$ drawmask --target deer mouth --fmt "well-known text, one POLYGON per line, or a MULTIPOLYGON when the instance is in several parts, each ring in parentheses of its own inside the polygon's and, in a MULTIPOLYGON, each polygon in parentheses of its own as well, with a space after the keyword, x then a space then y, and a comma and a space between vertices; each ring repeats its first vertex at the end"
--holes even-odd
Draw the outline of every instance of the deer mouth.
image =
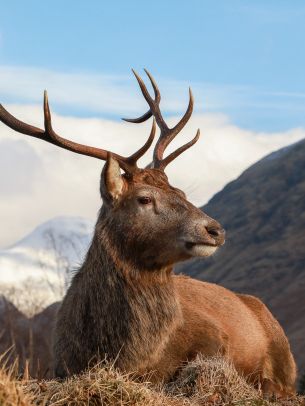
POLYGON ((215 247, 216 249, 217 245, 218 244, 214 243, 201 241, 199 242, 186 241, 185 244, 186 249, 191 250, 195 247, 198 246, 200 246, 215 247))
POLYGON ((187 254, 191 257, 208 257, 212 255, 216 252, 218 246, 215 241, 214 243, 210 241, 196 241, 198 242, 190 241, 185 241, 184 244, 185 250, 186 248, 187 254))

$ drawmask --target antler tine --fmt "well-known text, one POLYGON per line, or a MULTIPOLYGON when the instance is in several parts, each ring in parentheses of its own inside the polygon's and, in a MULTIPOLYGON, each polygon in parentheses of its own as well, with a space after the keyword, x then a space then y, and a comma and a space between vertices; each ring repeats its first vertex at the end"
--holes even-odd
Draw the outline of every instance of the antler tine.
POLYGON ((193 111, 193 104, 194 104, 192 92, 189 87, 189 103, 186 111, 184 115, 180 121, 172 128, 168 128, 164 130, 161 129, 161 133, 159 139, 156 144, 154 151, 154 166, 160 168, 161 166, 165 168, 164 164, 162 164, 164 151, 170 143, 185 126, 189 120, 193 111))
POLYGON ((156 122, 154 118, 153 121, 151 132, 149 137, 145 144, 136 152, 134 154, 127 158, 128 161, 131 165, 137 162, 145 153, 150 147, 152 144, 155 136, 156 130, 156 122))
MULTIPOLYGON (((55 134, 54 134, 51 121, 51 114, 49 106, 48 99, 47 91, 45 89, 44 92, 43 108, 44 114, 44 124, 46 133, 51 135, 57 135, 55 134)), ((55 137, 54 137, 55 139, 57 138, 55 137)))
MULTIPOLYGON (((44 95, 44 104, 43 108, 44 112, 44 130, 30 125, 19 120, 12 115, 0 104, 0 121, 15 131, 43 140, 52 144, 79 154, 89 156, 103 160, 107 160, 107 156, 109 151, 102 149, 81 144, 75 142, 64 138, 58 135, 52 128, 51 114, 49 106, 47 93, 45 90, 44 95)), ((122 169, 127 172, 131 173, 137 170, 137 160, 146 152, 153 142, 156 128, 155 123, 153 123, 152 129, 149 137, 145 144, 135 153, 128 157, 124 157, 112 152, 112 155, 119 163, 122 169)))
POLYGON ((155 96, 155 101, 156 103, 160 103, 161 99, 161 95, 158 87, 153 77, 148 70, 144 69, 145 72, 149 78, 153 88, 155 96))
MULTIPOLYGON (((145 69, 144 69, 151 82, 154 91, 155 97, 155 103, 160 103, 161 97, 161 95, 157 85, 154 79, 150 73, 145 69)), ((144 114, 138 118, 133 119, 123 118, 121 119, 127 122, 136 123, 141 123, 147 121, 153 114, 151 110, 151 109, 144 114)), ((144 87, 144 94, 142 89, 142 92, 146 100, 148 101, 146 97, 148 96, 150 100, 151 98, 146 87, 142 80, 137 73, 133 70, 132 71, 137 79, 139 84, 141 88, 144 87)))
POLYGON ((171 131, 176 135, 182 130, 189 120, 193 112, 194 101, 193 96, 191 89, 190 87, 189 90, 189 103, 186 111, 184 115, 180 121, 173 127, 171 131))
MULTIPOLYGON (((49 105, 47 92, 45 89, 44 94, 44 101, 43 105, 44 117, 44 124, 45 128, 44 135, 44 139, 49 142, 58 146, 76 153, 93 157, 103 160, 106 160, 107 158, 108 151, 103 149, 93 147, 77 143, 73 141, 64 138, 58 135, 53 129, 52 125, 51 114, 49 105)), ((119 155, 111 154, 118 160, 123 159, 119 155)))
POLYGON ((167 157, 160 161, 159 168, 159 169, 164 170, 167 165, 175 159, 181 154, 192 146, 197 142, 200 137, 200 130, 198 129, 196 134, 194 138, 192 140, 180 147, 176 150, 167 156, 167 157))
POLYGON ((138 118, 133 119, 123 118, 121 119, 127 122, 134 123, 141 123, 147 121, 153 115, 151 111, 150 110, 138 118))
POLYGON ((141 89, 143 95, 145 99, 151 108, 151 106, 154 101, 150 95, 145 84, 144 83, 142 79, 133 68, 132 71, 136 78, 141 89))
POLYGON ((151 82, 155 95, 155 99, 152 98, 149 93, 146 86, 143 81, 141 77, 138 75, 136 71, 132 69, 132 71, 135 76, 137 80, 143 95, 148 104, 150 108, 145 114, 138 118, 134 119, 129 119, 123 118, 124 121, 135 123, 141 123, 147 120, 153 115, 155 118, 158 125, 160 129, 165 130, 169 130, 163 118, 160 110, 159 105, 161 99, 161 95, 157 85, 154 79, 150 73, 146 69, 145 71, 149 78, 151 82))

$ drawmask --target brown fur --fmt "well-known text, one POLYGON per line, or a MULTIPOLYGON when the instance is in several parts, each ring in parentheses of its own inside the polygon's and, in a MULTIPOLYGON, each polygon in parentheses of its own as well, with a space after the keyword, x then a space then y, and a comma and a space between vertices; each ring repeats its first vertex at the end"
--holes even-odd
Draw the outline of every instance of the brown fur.
MULTIPOLYGON (((59 311, 55 336, 55 370, 57 377, 80 372, 91 363, 106 356, 123 370, 143 373, 153 371, 152 377, 157 381, 169 381, 183 362, 193 359, 199 353, 206 355, 222 354, 232 360, 240 373, 251 377, 253 383, 262 387, 264 391, 284 395, 293 394, 296 374, 295 364, 284 332, 268 310, 257 298, 235 294, 220 286, 197 281, 183 276, 174 276, 172 270, 174 263, 192 257, 192 247, 187 249, 187 244, 181 246, 181 238, 186 241, 214 242, 218 246, 223 243, 223 238, 217 234, 221 226, 187 201, 184 193, 170 186, 164 173, 156 169, 140 170, 131 176, 122 176, 113 187, 107 179, 116 168, 109 162, 102 174, 101 191, 104 203, 98 219, 92 243, 83 266, 76 274, 59 311), (152 198, 151 207, 142 206, 138 201, 143 194, 152 198), (117 197, 117 190, 122 190, 121 195, 117 197), (112 193, 112 186, 116 194, 112 193)), ((203 249, 203 256, 211 255, 203 249)))

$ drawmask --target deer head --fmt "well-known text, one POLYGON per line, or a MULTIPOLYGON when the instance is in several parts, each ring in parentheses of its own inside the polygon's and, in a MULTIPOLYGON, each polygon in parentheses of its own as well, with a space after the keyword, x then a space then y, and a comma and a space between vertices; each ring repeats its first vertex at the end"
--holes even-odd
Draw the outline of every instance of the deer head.
POLYGON ((161 98, 159 90, 152 76, 146 71, 152 85, 155 97, 151 97, 142 79, 134 72, 144 97, 149 105, 149 111, 137 119, 124 119, 129 122, 141 123, 153 116, 153 121, 150 135, 143 147, 129 157, 124 157, 106 150, 80 144, 66 139, 56 134, 52 127, 50 110, 46 91, 44 95, 44 130, 32 126, 20 121, 13 116, 0 105, 0 120, 15 131, 44 140, 62 148, 81 154, 97 158, 106 161, 101 177, 100 189, 103 205, 97 225, 97 230, 111 241, 111 246, 115 246, 118 257, 140 269, 153 270, 170 266, 177 262, 196 256, 208 256, 214 253, 218 247, 224 243, 224 231, 218 222, 208 216, 189 202, 182 191, 170 185, 164 171, 167 165, 198 140, 200 134, 199 129, 194 139, 176 150, 164 158, 165 149, 187 123, 193 111, 193 97, 190 89, 188 107, 183 117, 173 128, 169 128, 165 122, 159 107, 161 98), (153 160, 149 167, 142 169, 138 168, 137 161, 149 148, 154 140, 157 124, 160 130, 160 136, 156 143, 153 154, 153 160))

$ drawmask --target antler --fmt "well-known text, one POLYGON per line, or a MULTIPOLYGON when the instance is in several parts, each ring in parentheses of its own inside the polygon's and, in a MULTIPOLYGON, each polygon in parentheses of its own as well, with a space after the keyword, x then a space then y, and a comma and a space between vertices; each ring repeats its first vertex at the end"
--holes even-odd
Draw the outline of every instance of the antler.
MULTIPOLYGON (((80 144, 64 138, 56 134, 52 127, 51 116, 46 90, 44 93, 44 130, 25 123, 19 120, 12 115, 0 104, 0 120, 7 126, 20 133, 44 140, 52 144, 76 153, 89 156, 103 160, 107 160, 107 156, 110 151, 98 148, 80 144)), ((141 148, 129 157, 124 157, 112 152, 112 156, 118 161, 121 168, 126 172, 131 173, 137 170, 137 162, 142 155, 148 150, 152 143, 156 132, 156 124, 154 120, 149 138, 141 148)))
POLYGON ((160 130, 160 135, 155 147, 153 155, 153 162, 152 164, 154 168, 158 168, 162 170, 172 161, 182 153, 193 145, 198 141, 200 134, 199 128, 194 139, 179 148, 170 154, 165 158, 163 158, 164 151, 169 144, 184 127, 192 115, 193 109, 193 96, 190 88, 189 91, 189 102, 187 110, 182 118, 173 128, 169 128, 164 120, 160 110, 160 104, 161 96, 157 85, 151 74, 145 69, 144 69, 151 82, 154 92, 155 98, 153 99, 149 93, 141 77, 133 70, 132 70, 140 86, 142 93, 150 108, 145 114, 138 118, 134 119, 128 119, 124 118, 123 120, 134 123, 141 123, 153 116, 155 119, 160 130))

